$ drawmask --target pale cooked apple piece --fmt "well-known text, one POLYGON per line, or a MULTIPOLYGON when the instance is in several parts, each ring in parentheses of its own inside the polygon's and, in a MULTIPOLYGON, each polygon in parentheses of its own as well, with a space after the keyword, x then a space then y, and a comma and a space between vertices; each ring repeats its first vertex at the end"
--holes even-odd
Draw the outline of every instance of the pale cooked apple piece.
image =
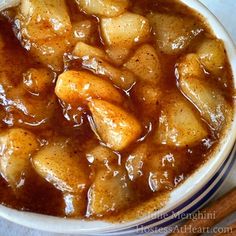
POLYGON ((46 146, 33 156, 32 161, 33 166, 36 172, 43 178, 53 185, 59 190, 63 193, 65 202, 65 213, 71 216, 77 216, 82 214, 85 210, 85 206, 82 200, 87 190, 89 182, 89 175, 88 168, 79 155, 74 152, 74 150, 69 147, 65 140, 52 143, 46 146))
POLYGON ((86 42, 88 43, 92 37, 95 30, 95 26, 94 28, 92 21, 88 20, 83 20, 81 21, 77 21, 79 22, 72 23, 72 38, 74 43, 78 42, 82 42, 86 43, 86 42))
POLYGON ((144 83, 146 82, 141 82, 136 84, 132 92, 132 96, 133 96, 135 100, 144 105, 147 106, 158 105, 156 104, 160 103, 163 93, 160 88, 161 87, 155 86, 151 85, 153 84, 144 83))
POLYGON ((199 77, 183 77, 179 76, 179 85, 182 91, 192 102, 196 106, 200 112, 202 116, 208 124, 210 126, 214 129, 219 131, 225 123, 227 123, 231 115, 231 111, 230 107, 223 96, 220 91, 211 84, 205 80, 199 77))
POLYGON ((130 49, 120 46, 118 47, 108 47, 106 50, 106 52, 111 61, 118 66, 121 66, 125 61, 129 55, 130 53, 130 49))
POLYGON ((42 0, 23 0, 20 5, 18 10, 19 12, 18 17, 20 24, 17 25, 22 37, 23 46, 29 51, 30 51, 35 58, 44 65, 49 66, 55 70, 59 71, 63 69, 63 55, 67 50, 69 46, 69 42, 68 40, 71 36, 71 31, 72 27, 66 4, 64 0, 54 0, 50 1, 42 0))
POLYGON ((200 34, 204 30, 200 26, 196 24, 194 20, 186 16, 179 16, 170 14, 162 13, 152 13, 147 16, 155 34, 157 47, 160 50, 164 53, 169 54, 176 54, 180 53, 187 48, 193 38, 200 34))
POLYGON ((116 154, 110 149, 104 146, 100 145, 97 146, 86 153, 86 156, 88 160, 90 163, 99 162, 103 163, 108 162, 113 162, 118 160, 118 158, 116 154))
POLYGON ((171 190, 175 187, 174 182, 174 177, 172 176, 172 172, 163 171, 157 170, 149 172, 148 181, 150 190, 153 192, 158 192, 162 191, 171 190))
POLYGON ((58 36, 53 38, 49 39, 42 40, 32 44, 30 49, 30 53, 35 57, 35 59, 46 66, 48 66, 52 69, 56 71, 62 71, 64 66, 63 62, 63 58, 64 54, 68 50, 69 46, 69 41, 66 39, 58 36))
POLYGON ((40 146, 36 136, 32 133, 24 129, 18 128, 13 128, 8 130, 1 133, 0 136, 0 154, 1 152, 0 165, 1 173, 2 175, 13 189, 14 189, 21 185, 21 181, 24 180, 24 176, 29 170, 31 165, 30 161, 31 155, 35 153, 40 146))
POLYGON ((108 58, 105 52, 101 49, 87 44, 82 42, 78 42, 75 47, 72 53, 73 56, 76 56, 86 60, 87 59, 95 57, 100 58, 106 60, 108 60, 108 58))
POLYGON ((150 82, 155 84, 160 80, 161 76, 161 67, 159 59, 155 49, 150 45, 149 44, 145 44, 138 48, 134 54, 124 65, 124 67, 125 67, 131 71, 143 81, 146 82, 150 82))
POLYGON ((111 18, 105 18, 101 19, 101 30, 102 36, 107 46, 117 46, 117 47, 121 45, 127 47, 125 48, 129 48, 136 44, 141 43, 145 41, 149 38, 150 34, 150 28, 148 20, 144 17, 133 13, 127 12, 117 17, 111 18))
POLYGON ((198 48, 196 53, 200 59, 201 63, 202 63, 206 70, 212 73, 217 74, 222 71, 223 68, 226 62, 226 54, 224 48, 223 42, 221 40, 217 39, 207 39, 203 41, 198 48))
POLYGON ((137 140, 141 134, 142 128, 140 124, 137 119, 126 111, 121 108, 106 101, 99 100, 94 98, 89 104, 89 108, 92 114, 93 119, 95 127, 92 127, 98 134, 102 141, 106 143, 108 147, 114 150, 123 150, 133 142, 137 140))
POLYGON ((204 79, 205 77, 203 69, 199 60, 196 54, 187 54, 186 56, 182 57, 178 63, 176 69, 177 67, 178 76, 182 78, 193 77, 198 77, 204 79))
POLYGON ((132 90, 131 96, 140 106, 141 110, 143 113, 143 117, 147 117, 148 122, 150 122, 150 118, 157 119, 158 119, 157 113, 158 113, 160 101, 162 100, 163 93, 159 86, 153 86, 153 84, 144 82, 138 82, 134 87, 132 90))
POLYGON ((106 100, 117 103, 121 103, 123 101, 123 97, 120 93, 110 82, 96 76, 88 72, 82 71, 74 71, 70 70, 63 73, 59 76, 56 84, 55 91, 56 95, 63 101, 72 105, 85 104, 93 98, 98 98, 106 100))
POLYGON ((125 68, 118 69, 105 61, 101 59, 96 58, 92 58, 88 60, 84 60, 82 63, 83 68, 87 69, 98 75, 108 77, 114 84, 120 88, 125 90, 129 90, 134 84, 136 82, 136 78, 134 74, 125 68))
POLYGON ((117 168, 112 171, 105 169, 100 169, 96 174, 95 179, 89 191, 88 196, 89 201, 87 211, 87 217, 92 215, 97 216, 102 216, 105 214, 115 212, 125 208, 130 204, 133 198, 131 189, 128 181, 129 181, 127 176, 121 168, 117 168))
POLYGON ((178 180, 178 175, 183 173, 178 171, 183 162, 187 166, 185 159, 186 157, 184 150, 168 147, 168 149, 163 145, 158 145, 154 153, 151 153, 145 161, 145 166, 146 174, 148 179, 149 187, 152 192, 156 192, 166 190, 171 190, 179 183, 185 178, 183 177, 178 180))
POLYGON ((129 1, 127 0, 76 0, 76 1, 81 9, 88 14, 93 15, 95 15, 107 17, 114 17, 120 15, 125 12, 129 5, 129 1))
POLYGON ((7 1, 1 1, 0 4, 0 11, 3 11, 9 8, 15 7, 20 4, 20 0, 9 0, 7 1))
POLYGON ((70 18, 68 13, 66 4, 64 0, 49 0, 51 1, 43 0, 22 0, 19 9, 19 16, 21 24, 23 37, 25 37, 31 40, 36 41, 57 36, 62 36, 70 33, 72 27, 71 25, 70 18))
POLYGON ((143 166, 145 161, 146 161, 148 154, 148 145, 144 143, 140 145, 139 145, 127 158, 125 166, 128 173, 129 179, 132 181, 136 180, 139 177, 143 175, 143 166))
POLYGON ((203 139, 208 135, 208 131, 201 120, 200 116, 199 116, 197 111, 192 104, 189 103, 187 99, 184 98, 184 96, 174 91, 170 91, 167 95, 162 102, 161 107, 161 114, 159 118, 159 125, 156 131, 155 136, 155 141, 160 144, 166 144, 172 146, 178 146, 182 147, 191 145, 195 144, 203 139))
POLYGON ((43 148, 33 156, 32 160, 33 166, 37 173, 61 191, 64 192, 75 193, 79 193, 84 190, 88 182, 88 175, 85 173, 84 166, 81 162, 81 157, 80 157, 73 153, 64 141, 62 142, 56 142, 48 145, 43 148))
POLYGON ((53 74, 48 69, 44 68, 40 68, 34 69, 36 68, 32 68, 27 71, 27 72, 23 74, 23 85, 26 90, 33 94, 35 94, 37 95, 48 91, 50 87, 51 85, 52 87, 54 77, 53 74))

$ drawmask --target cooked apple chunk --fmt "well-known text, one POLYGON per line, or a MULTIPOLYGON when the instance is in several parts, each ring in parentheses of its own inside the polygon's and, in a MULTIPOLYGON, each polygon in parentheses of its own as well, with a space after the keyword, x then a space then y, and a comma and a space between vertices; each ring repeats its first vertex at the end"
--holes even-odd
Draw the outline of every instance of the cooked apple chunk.
POLYGON ((66 4, 64 0, 54 0, 50 1, 42 0, 22 0, 20 5, 18 9, 18 16, 19 24, 15 25, 17 26, 19 31, 22 38, 22 44, 36 59, 38 61, 47 66, 53 68, 53 70, 58 71, 62 70, 63 66, 63 55, 68 49, 70 34, 71 36, 72 27, 66 4))
POLYGON ((3 11, 9 8, 12 8, 18 6, 20 4, 20 0, 10 0, 6 1, 1 1, 0 4, 0 11, 3 11))
POLYGON ((0 136, 0 154, 1 152, 0 159, 0 168, 2 176, 4 177, 11 187, 15 189, 21 184, 21 180, 30 168, 30 161, 31 155, 35 153, 39 147, 39 143, 37 140, 36 136, 32 133, 26 130, 19 128, 13 128, 8 130, 1 133, 0 136))
POLYGON ((126 62, 124 66, 134 73, 137 76, 143 81, 146 82, 150 82, 155 84, 160 80, 161 74, 161 69, 160 62, 157 55, 156 50, 151 46, 147 44, 144 45, 137 49, 133 56, 126 62))
POLYGON ((136 76, 131 72, 125 68, 117 68, 113 66, 104 60, 103 60, 99 58, 95 57, 90 59, 85 59, 82 63, 83 68, 84 68, 93 72, 94 74, 109 78, 114 84, 120 88, 125 90, 129 90, 134 84, 136 81, 136 76))
POLYGON ((105 169, 100 169, 96 175, 95 179, 89 191, 89 201, 88 205, 87 214, 89 216, 93 215, 98 216, 102 216, 106 214, 111 212, 118 211, 128 206, 128 205, 132 200, 132 191, 128 183, 128 179, 126 174, 119 168, 114 170, 114 172, 109 170, 105 169), (116 172, 116 175, 112 174, 116 172))
POLYGON ((108 58, 105 52, 101 49, 87 44, 82 42, 78 42, 75 47, 72 53, 73 56, 76 56, 81 58, 88 59, 92 57, 95 57, 103 59, 108 59, 108 58))
POLYGON ((113 162, 118 160, 118 158, 114 151, 104 146, 100 145, 98 145, 86 153, 86 156, 89 162, 92 163, 100 163, 113 162))
POLYGON ((93 40, 93 37, 96 33, 96 25, 90 20, 79 20, 77 21, 72 23, 72 40, 73 44, 78 43, 76 42, 81 42, 88 43, 93 40))
POLYGON ((114 17, 119 15, 125 12, 129 4, 129 1, 127 0, 76 0, 76 1, 79 5, 80 8, 88 14, 95 15, 97 15, 107 17, 114 17))
POLYGON ((199 60, 196 54, 187 54, 186 56, 182 57, 178 63, 176 69, 177 67, 178 76, 181 76, 181 78, 196 77, 198 77, 204 79, 205 77, 203 69, 199 60))
POLYGON ((161 100, 162 100, 163 94, 164 96, 162 89, 158 86, 154 86, 152 83, 142 82, 143 81, 136 83, 132 91, 131 95, 135 102, 139 104, 140 113, 144 116, 142 120, 143 121, 147 124, 151 121, 155 121, 158 120, 159 105, 161 100))
POLYGON ((181 76, 180 73, 179 81, 179 85, 182 91, 193 103, 197 107, 200 112, 202 116, 211 127, 216 130, 219 131, 231 116, 230 113, 230 109, 225 99, 222 95, 220 91, 211 84, 204 79, 197 77, 191 77, 181 76))
POLYGON ((139 145, 127 158, 125 166, 130 180, 133 181, 143 175, 143 167, 149 153, 148 150, 148 145, 144 143, 140 145, 139 145))
POLYGON ((226 101, 219 90, 212 85, 209 80, 208 82, 205 77, 198 58, 195 54, 189 54, 182 58, 178 64, 177 68, 179 79, 179 85, 182 91, 194 104, 200 111, 202 116, 213 129, 219 130, 226 121, 227 117, 229 117, 229 107, 226 101))
POLYGON ((66 4, 64 0, 52 0, 48 1, 44 0, 22 0, 21 2, 19 11, 20 15, 20 20, 22 24, 22 34, 31 40, 36 41, 43 39, 54 37, 57 35, 61 36, 69 33, 72 27, 71 25, 70 18, 68 14, 66 4))
POLYGON ((63 56, 65 52, 67 52, 69 44, 68 40, 62 37, 54 37, 56 38, 47 39, 39 41, 35 43, 32 43, 32 46, 30 50, 31 53, 37 61, 50 68, 55 71, 59 72, 63 70, 63 65, 64 67, 63 60, 63 56))
POLYGON ((122 47, 108 47, 106 50, 106 52, 109 58, 115 65, 120 66, 123 64, 129 55, 130 53, 130 49, 126 48, 124 46, 122 47))
POLYGON ((206 39, 198 48, 197 50, 197 54, 200 59, 201 63, 202 63, 206 70, 217 75, 221 71, 224 66, 226 62, 226 54, 224 50, 224 46, 222 41, 217 39, 206 39))
POLYGON ((63 193, 66 206, 65 211, 66 214, 76 216, 80 215, 85 210, 85 206, 82 200, 83 194, 85 194, 89 180, 86 170, 87 167, 78 155, 66 144, 65 139, 48 145, 41 149, 37 154, 33 156, 32 160, 33 166, 36 172, 47 181, 52 184, 59 190, 63 193), (70 204, 70 211, 68 208, 70 204))
POLYGON ((148 174, 148 180, 149 186, 153 192, 159 192, 167 190, 165 189, 171 190, 179 184, 184 180, 186 176, 180 171, 183 165, 187 168, 192 168, 188 165, 192 165, 189 162, 189 156, 186 156, 186 149, 179 148, 167 146, 169 147, 165 147, 165 145, 159 145, 154 148, 155 152, 150 151, 150 147, 148 150, 150 152, 148 158, 145 160, 144 164, 146 173, 143 174, 148 174), (165 171, 171 167, 172 171, 173 172, 165 171))
POLYGON ((193 38, 199 34, 204 30, 196 24, 194 20, 188 17, 184 16, 179 16, 170 14, 162 13, 153 13, 146 16, 149 20, 155 34, 157 47, 160 50, 164 53, 173 55, 180 53, 187 48, 193 38))
POLYGON ((88 181, 86 174, 83 168, 84 166, 80 164, 80 157, 75 155, 67 146, 66 142, 57 142, 47 145, 42 149, 35 155, 33 157, 32 161, 35 169, 39 175, 40 175, 49 182, 55 185, 55 187, 62 191, 62 192, 79 193, 84 189, 88 181))
POLYGON ((56 84, 55 91, 56 95, 62 100, 67 103, 74 105, 85 104, 93 98, 99 98, 117 103, 121 103, 123 101, 123 97, 119 92, 110 82, 96 76, 95 76, 88 72, 80 71, 66 71, 59 76, 56 84))
POLYGON ((172 146, 178 146, 183 147, 188 145, 192 145, 200 141, 205 138, 208 134, 207 128, 206 128, 198 115, 194 106, 189 103, 182 95, 175 91, 171 91, 165 98, 164 104, 161 108, 161 114, 159 120, 159 126, 156 132, 155 137, 156 142, 162 144, 166 144, 172 146))
POLYGON ((140 124, 135 117, 127 112, 121 108, 108 102, 96 99, 93 99, 89 104, 89 108, 92 114, 93 120, 95 124, 95 127, 93 127, 100 137, 102 141, 106 143, 108 147, 112 148, 114 150, 122 150, 126 148, 130 144, 135 141, 141 135, 142 129, 140 124))
POLYGON ((150 27, 147 19, 143 16, 132 13, 127 12, 117 17, 111 18, 102 18, 101 21, 101 30, 102 36, 107 46, 116 46, 118 47, 122 46, 128 48, 129 48, 136 44, 141 43, 148 39, 149 37, 150 31, 150 27))

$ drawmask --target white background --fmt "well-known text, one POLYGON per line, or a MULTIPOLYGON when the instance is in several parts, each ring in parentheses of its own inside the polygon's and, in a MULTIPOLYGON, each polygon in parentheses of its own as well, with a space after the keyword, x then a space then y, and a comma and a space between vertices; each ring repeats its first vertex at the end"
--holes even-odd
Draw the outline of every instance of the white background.
MULTIPOLYGON (((213 12, 222 23, 231 35, 236 44, 236 0, 199 0, 202 2, 213 12)), ((0 220, 0 235, 9 236, 20 236, 18 235, 27 236, 64 236, 66 235, 48 233, 44 232, 37 231, 25 228, 26 227, 19 226, 5 220, 0 220)), ((230 176, 226 181, 223 186, 219 191, 218 196, 222 194, 229 189, 236 185, 236 178, 235 174, 236 166, 235 164, 230 176)), ((224 221, 219 225, 225 225, 231 223, 236 220, 236 213, 224 221)))

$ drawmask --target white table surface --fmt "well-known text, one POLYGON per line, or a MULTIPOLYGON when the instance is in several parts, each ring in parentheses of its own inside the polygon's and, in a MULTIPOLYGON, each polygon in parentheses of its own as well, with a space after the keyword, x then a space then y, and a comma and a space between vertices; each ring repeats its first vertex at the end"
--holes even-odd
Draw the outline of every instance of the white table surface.
MULTIPOLYGON (((223 24, 228 31, 231 35, 236 44, 236 11, 235 13, 236 5, 236 0, 199 0, 202 2, 214 13, 223 24)), ((64 236, 66 235, 43 232, 30 229, 20 226, 0 218, 0 235, 3 236, 41 236, 64 236)), ((216 196, 217 197, 221 195, 228 190, 235 186, 236 186, 236 177, 235 173, 236 169, 236 163, 233 168, 231 173, 221 188, 216 196)), ((235 213, 219 224, 220 226, 225 225, 232 223, 236 220, 236 213, 235 213)))

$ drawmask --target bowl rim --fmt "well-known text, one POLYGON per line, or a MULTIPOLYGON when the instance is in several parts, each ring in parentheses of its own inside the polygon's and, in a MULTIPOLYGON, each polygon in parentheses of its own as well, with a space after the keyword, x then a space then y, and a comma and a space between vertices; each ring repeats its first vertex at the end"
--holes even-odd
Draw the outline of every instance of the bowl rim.
MULTIPOLYGON (((90 234, 107 232, 112 231, 117 231, 138 225, 138 224, 146 222, 150 220, 150 216, 145 216, 135 220, 119 224, 106 223, 99 221, 90 221, 74 219, 68 219, 62 218, 27 212, 23 212, 3 206, 0 206, 0 216, 8 220, 21 225, 39 230, 61 233, 75 233, 90 234), (101 225, 99 227, 95 226, 99 224, 101 225)), ((158 215, 163 214, 182 202, 186 201, 190 197, 202 187, 206 184, 207 180, 212 176, 227 158, 235 143, 236 137, 236 116, 235 103, 234 105, 234 114, 233 121, 228 129, 224 138, 218 146, 219 150, 212 161, 211 166, 201 182, 197 183, 180 201, 171 203, 158 211, 158 215)), ((225 45, 226 51, 228 56, 232 71, 234 83, 234 87, 236 88, 236 49, 233 41, 223 26, 210 10, 202 3, 198 0, 179 0, 202 15, 204 19, 208 24, 216 36, 218 38, 223 40, 225 45)), ((183 184, 184 186, 188 182, 190 182, 193 176, 190 176, 183 184)))

